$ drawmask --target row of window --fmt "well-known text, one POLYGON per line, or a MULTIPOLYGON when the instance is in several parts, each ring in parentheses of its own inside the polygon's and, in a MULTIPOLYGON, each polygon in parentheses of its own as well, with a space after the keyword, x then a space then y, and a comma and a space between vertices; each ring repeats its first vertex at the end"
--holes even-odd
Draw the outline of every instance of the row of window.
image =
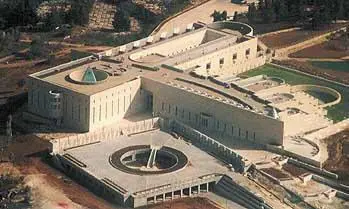
MULTIPOLYGON (((219 60, 219 64, 222 65, 223 65, 225 61, 224 62, 224 58, 220 58, 219 60)), ((208 69, 206 70, 211 69, 211 62, 206 64, 206 69, 208 69)), ((248 56, 250 55, 250 49, 248 49, 245 51, 245 55, 248 56)), ((234 53, 232 59, 235 60, 237 59, 237 53, 234 53)))
MULTIPOLYGON (((195 114, 194 112, 195 118, 195 124, 199 125, 204 128, 209 128, 209 117, 201 117, 200 120, 200 124, 199 121, 199 114, 195 114)), ((176 105, 175 108, 175 113, 174 111, 175 116, 181 118, 181 119, 185 119, 185 112, 187 112, 183 109, 179 110, 179 109, 176 105)), ((242 132, 241 128, 237 128, 232 125, 231 128, 231 134, 233 137, 235 133, 233 132, 237 131, 237 136, 240 137, 241 137, 243 132, 242 132)), ((162 108, 161 106, 162 111, 167 111, 170 115, 171 113, 171 104, 168 104, 168 107, 163 101, 162 104, 162 108)), ((217 120, 215 126, 217 130, 220 130, 221 128, 221 121, 217 120)), ((186 118, 190 121, 192 121, 192 113, 189 111, 187 111, 188 118, 186 118)), ((245 133, 245 137, 248 141, 250 138, 250 134, 248 130, 246 130, 245 133)), ((227 133, 227 125, 225 122, 222 131, 225 133, 227 133)), ((256 135, 254 131, 252 137, 254 141, 256 139, 256 135)))
MULTIPOLYGON (((120 113, 121 109, 121 105, 123 105, 122 108, 123 113, 125 113, 127 108, 128 109, 131 108, 131 102, 132 104, 131 97, 131 93, 128 97, 128 102, 126 98, 126 94, 123 98, 123 104, 120 104, 120 98, 116 100, 108 101, 105 102, 105 112, 104 119, 107 120, 108 118, 108 114, 110 111, 111 113, 111 117, 118 116, 120 113), (108 111, 108 102, 110 102, 111 109, 108 111), (130 105, 127 107, 126 101, 130 105), (114 104, 115 102, 115 106, 114 104), (115 113, 117 114, 114 114, 115 113)), ((98 108, 98 120, 99 122, 102 121, 102 104, 100 104, 98 108)), ((93 107, 92 110, 92 123, 94 124, 96 121, 96 107, 93 107)))

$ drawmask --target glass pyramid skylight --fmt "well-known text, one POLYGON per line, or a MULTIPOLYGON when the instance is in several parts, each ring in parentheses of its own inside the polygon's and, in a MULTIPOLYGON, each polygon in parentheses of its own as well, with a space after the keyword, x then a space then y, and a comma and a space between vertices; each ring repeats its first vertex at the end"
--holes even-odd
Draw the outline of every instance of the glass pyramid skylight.
POLYGON ((85 82, 92 83, 96 83, 97 81, 96 77, 93 71, 93 68, 92 70, 89 66, 84 73, 83 78, 82 76, 82 81, 85 82))

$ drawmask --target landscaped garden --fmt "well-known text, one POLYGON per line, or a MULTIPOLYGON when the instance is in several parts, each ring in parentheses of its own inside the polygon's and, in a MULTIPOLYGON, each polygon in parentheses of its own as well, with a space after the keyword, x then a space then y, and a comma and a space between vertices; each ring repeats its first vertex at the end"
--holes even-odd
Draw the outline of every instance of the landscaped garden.
MULTIPOLYGON (((349 118, 349 88, 346 88, 343 86, 335 84, 322 80, 311 77, 300 73, 294 72, 281 68, 266 64, 268 65, 263 66, 249 71, 242 74, 242 76, 246 76, 250 77, 263 74, 269 76, 278 77, 284 79, 288 84, 292 85, 307 84, 320 85, 335 89, 336 90, 341 93, 342 97, 342 101, 338 104, 327 108, 328 112, 328 117, 336 122, 340 121, 346 118, 349 118)), ((317 98, 326 100, 323 98, 324 94, 317 98)), ((317 96, 314 93, 313 96, 317 96)))
POLYGON ((347 61, 311 61, 311 63, 313 66, 325 69, 333 70, 334 71, 345 72, 349 72, 349 62, 347 61))

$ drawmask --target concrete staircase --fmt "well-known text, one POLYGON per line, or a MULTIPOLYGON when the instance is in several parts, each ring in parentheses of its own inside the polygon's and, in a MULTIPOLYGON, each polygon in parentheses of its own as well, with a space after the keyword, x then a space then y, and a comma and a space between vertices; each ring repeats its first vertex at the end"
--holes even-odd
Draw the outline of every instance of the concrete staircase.
POLYGON ((257 196, 243 187, 235 183, 231 178, 227 176, 223 176, 219 182, 215 185, 214 192, 221 196, 222 196, 239 204, 249 209, 272 209, 272 207, 267 204, 263 199, 257 196))
POLYGON ((151 168, 155 165, 155 161, 157 152, 157 149, 156 148, 152 148, 151 151, 147 164, 147 168, 151 168))
POLYGON ((116 5, 106 3, 101 0, 95 0, 95 2, 91 11, 89 15, 89 27, 95 29, 99 29, 112 30, 114 29, 113 24, 114 18, 116 11, 116 5))

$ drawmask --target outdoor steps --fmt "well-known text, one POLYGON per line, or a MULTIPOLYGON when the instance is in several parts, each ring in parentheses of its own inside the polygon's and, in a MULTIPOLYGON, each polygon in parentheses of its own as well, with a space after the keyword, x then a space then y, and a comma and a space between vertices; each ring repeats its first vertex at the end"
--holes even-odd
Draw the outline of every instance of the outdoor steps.
POLYGON ((147 168, 152 168, 154 166, 157 152, 157 149, 153 148, 152 147, 151 151, 147 164, 147 168))
POLYGON ((216 185, 214 191, 218 194, 243 206, 249 209, 272 209, 272 207, 267 204, 263 199, 257 196, 243 187, 233 182, 233 180, 226 176, 225 176, 221 178, 221 179, 216 185))

